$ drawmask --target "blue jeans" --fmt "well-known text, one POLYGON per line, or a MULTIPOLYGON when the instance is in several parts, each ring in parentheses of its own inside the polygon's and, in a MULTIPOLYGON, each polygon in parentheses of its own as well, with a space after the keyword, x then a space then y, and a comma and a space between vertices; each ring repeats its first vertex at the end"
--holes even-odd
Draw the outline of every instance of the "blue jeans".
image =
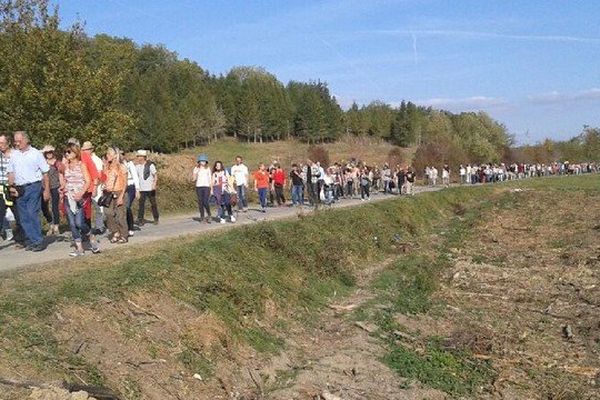
POLYGON ((90 229, 86 222, 85 218, 84 211, 82 204, 77 204, 77 211, 74 213, 69 206, 69 202, 67 198, 65 198, 65 208, 72 235, 73 240, 76 242, 81 242, 83 237, 87 237, 90 231, 90 229))
POLYGON ((239 185, 238 187, 237 185, 238 203, 238 209, 241 210, 244 208, 247 208, 248 205, 246 195, 246 189, 244 185, 239 185))
POLYGON ((29 244, 34 245, 41 245, 43 241, 40 218, 42 185, 41 182, 35 182, 23 188, 23 195, 18 198, 17 205, 20 222, 29 244))
POLYGON ((267 200, 268 188, 260 188, 259 187, 258 192, 260 203, 260 205, 262 209, 265 209, 267 205, 267 200))
POLYGON ((302 205, 303 203, 303 185, 293 185, 292 188, 292 201, 293 205, 302 205))

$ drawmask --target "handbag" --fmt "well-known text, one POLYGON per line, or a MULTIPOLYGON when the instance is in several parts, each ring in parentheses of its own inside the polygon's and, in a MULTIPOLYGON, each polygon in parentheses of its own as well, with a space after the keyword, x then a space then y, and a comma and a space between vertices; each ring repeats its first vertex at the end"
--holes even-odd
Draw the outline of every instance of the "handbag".
POLYGON ((97 202, 99 206, 108 208, 111 204, 114 197, 112 192, 106 191, 108 190, 103 190, 102 194, 99 198, 97 202))
MULTIPOLYGON (((97 203, 99 206, 108 208, 111 204, 113 199, 115 197, 113 193, 106 190, 103 190, 102 194, 98 199, 97 203)), ((113 188, 118 176, 116 174, 113 183, 113 188)))

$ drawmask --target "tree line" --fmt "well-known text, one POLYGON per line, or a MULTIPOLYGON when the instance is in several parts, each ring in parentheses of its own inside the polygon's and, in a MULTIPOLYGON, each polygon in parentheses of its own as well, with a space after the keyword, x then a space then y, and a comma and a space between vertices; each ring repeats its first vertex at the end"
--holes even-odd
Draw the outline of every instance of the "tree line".
POLYGON ((261 142, 293 138, 310 143, 332 142, 344 135, 373 136, 401 146, 417 146, 417 155, 424 159, 435 159, 441 162, 497 162, 507 157, 515 142, 504 126, 483 112, 456 114, 408 102, 392 105, 377 101, 361 106, 355 103, 345 112, 325 83, 320 81, 283 83, 274 75, 259 67, 234 67, 227 74, 213 75, 191 60, 183 59, 162 45, 138 45, 133 40, 101 34, 90 38, 80 23, 61 30, 58 10, 50 7, 49 0, 0 0, 0 131, 24 129, 32 133, 36 144, 63 143, 71 136, 120 146, 126 149, 145 148, 166 153, 210 142, 224 136, 232 136, 244 141, 261 142))

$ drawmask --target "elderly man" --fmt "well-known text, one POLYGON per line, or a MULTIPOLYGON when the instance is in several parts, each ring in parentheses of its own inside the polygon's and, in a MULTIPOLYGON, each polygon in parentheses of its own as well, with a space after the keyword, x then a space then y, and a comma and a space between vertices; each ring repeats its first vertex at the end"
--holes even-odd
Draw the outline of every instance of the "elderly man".
POLYGON ((14 132, 15 150, 11 152, 11 157, 7 168, 9 184, 18 195, 17 200, 17 208, 21 225, 27 240, 27 250, 38 252, 45 249, 40 222, 41 196, 43 189, 43 198, 47 201, 50 197, 50 188, 48 175, 49 167, 41 152, 30 145, 29 136, 23 131, 14 132))
POLYGON ((150 199, 152 213, 153 215, 155 225, 159 223, 159 215, 156 198, 156 192, 158 180, 156 165, 152 162, 148 160, 148 152, 145 150, 138 150, 136 154, 136 170, 139 180, 140 193, 138 213, 138 225, 144 225, 145 221, 144 217, 145 211, 145 205, 146 199, 150 199))

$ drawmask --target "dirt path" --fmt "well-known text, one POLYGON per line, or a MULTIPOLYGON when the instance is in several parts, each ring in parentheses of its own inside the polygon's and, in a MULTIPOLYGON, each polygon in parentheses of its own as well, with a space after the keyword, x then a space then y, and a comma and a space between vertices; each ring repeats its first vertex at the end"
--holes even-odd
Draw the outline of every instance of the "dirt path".
MULTIPOLYGON (((254 223, 258 221, 265 221, 282 219, 292 217, 298 214, 299 209, 290 207, 283 207, 279 208, 271 208, 264 214, 252 207, 247 213, 239 213, 235 224, 228 223, 224 225, 214 222, 209 225, 199 222, 197 213, 173 216, 163 218, 158 226, 150 224, 145 225, 141 231, 136 231, 135 236, 131 238, 128 247, 189 235, 202 234, 222 229, 229 229, 236 226, 254 223)), ((31 252, 16 248, 13 242, 8 243, 0 242, 0 257, 4 260, 0 264, 0 273, 47 263, 56 262, 69 259, 70 245, 69 234, 64 234, 56 240, 49 244, 45 251, 37 253, 31 252)), ((366 203, 357 198, 350 200, 343 200, 335 204, 334 208, 357 206, 366 203)), ((100 239, 102 251, 107 251, 123 245, 110 244, 104 236, 100 239)), ((443 187, 417 187, 415 193, 420 193, 441 190, 443 187)), ((378 194, 372 197, 371 202, 389 199, 395 197, 378 194)), ((308 207, 303 207, 301 212, 309 213, 313 210, 308 207)), ((85 258, 92 257, 91 253, 87 252, 85 258)))

